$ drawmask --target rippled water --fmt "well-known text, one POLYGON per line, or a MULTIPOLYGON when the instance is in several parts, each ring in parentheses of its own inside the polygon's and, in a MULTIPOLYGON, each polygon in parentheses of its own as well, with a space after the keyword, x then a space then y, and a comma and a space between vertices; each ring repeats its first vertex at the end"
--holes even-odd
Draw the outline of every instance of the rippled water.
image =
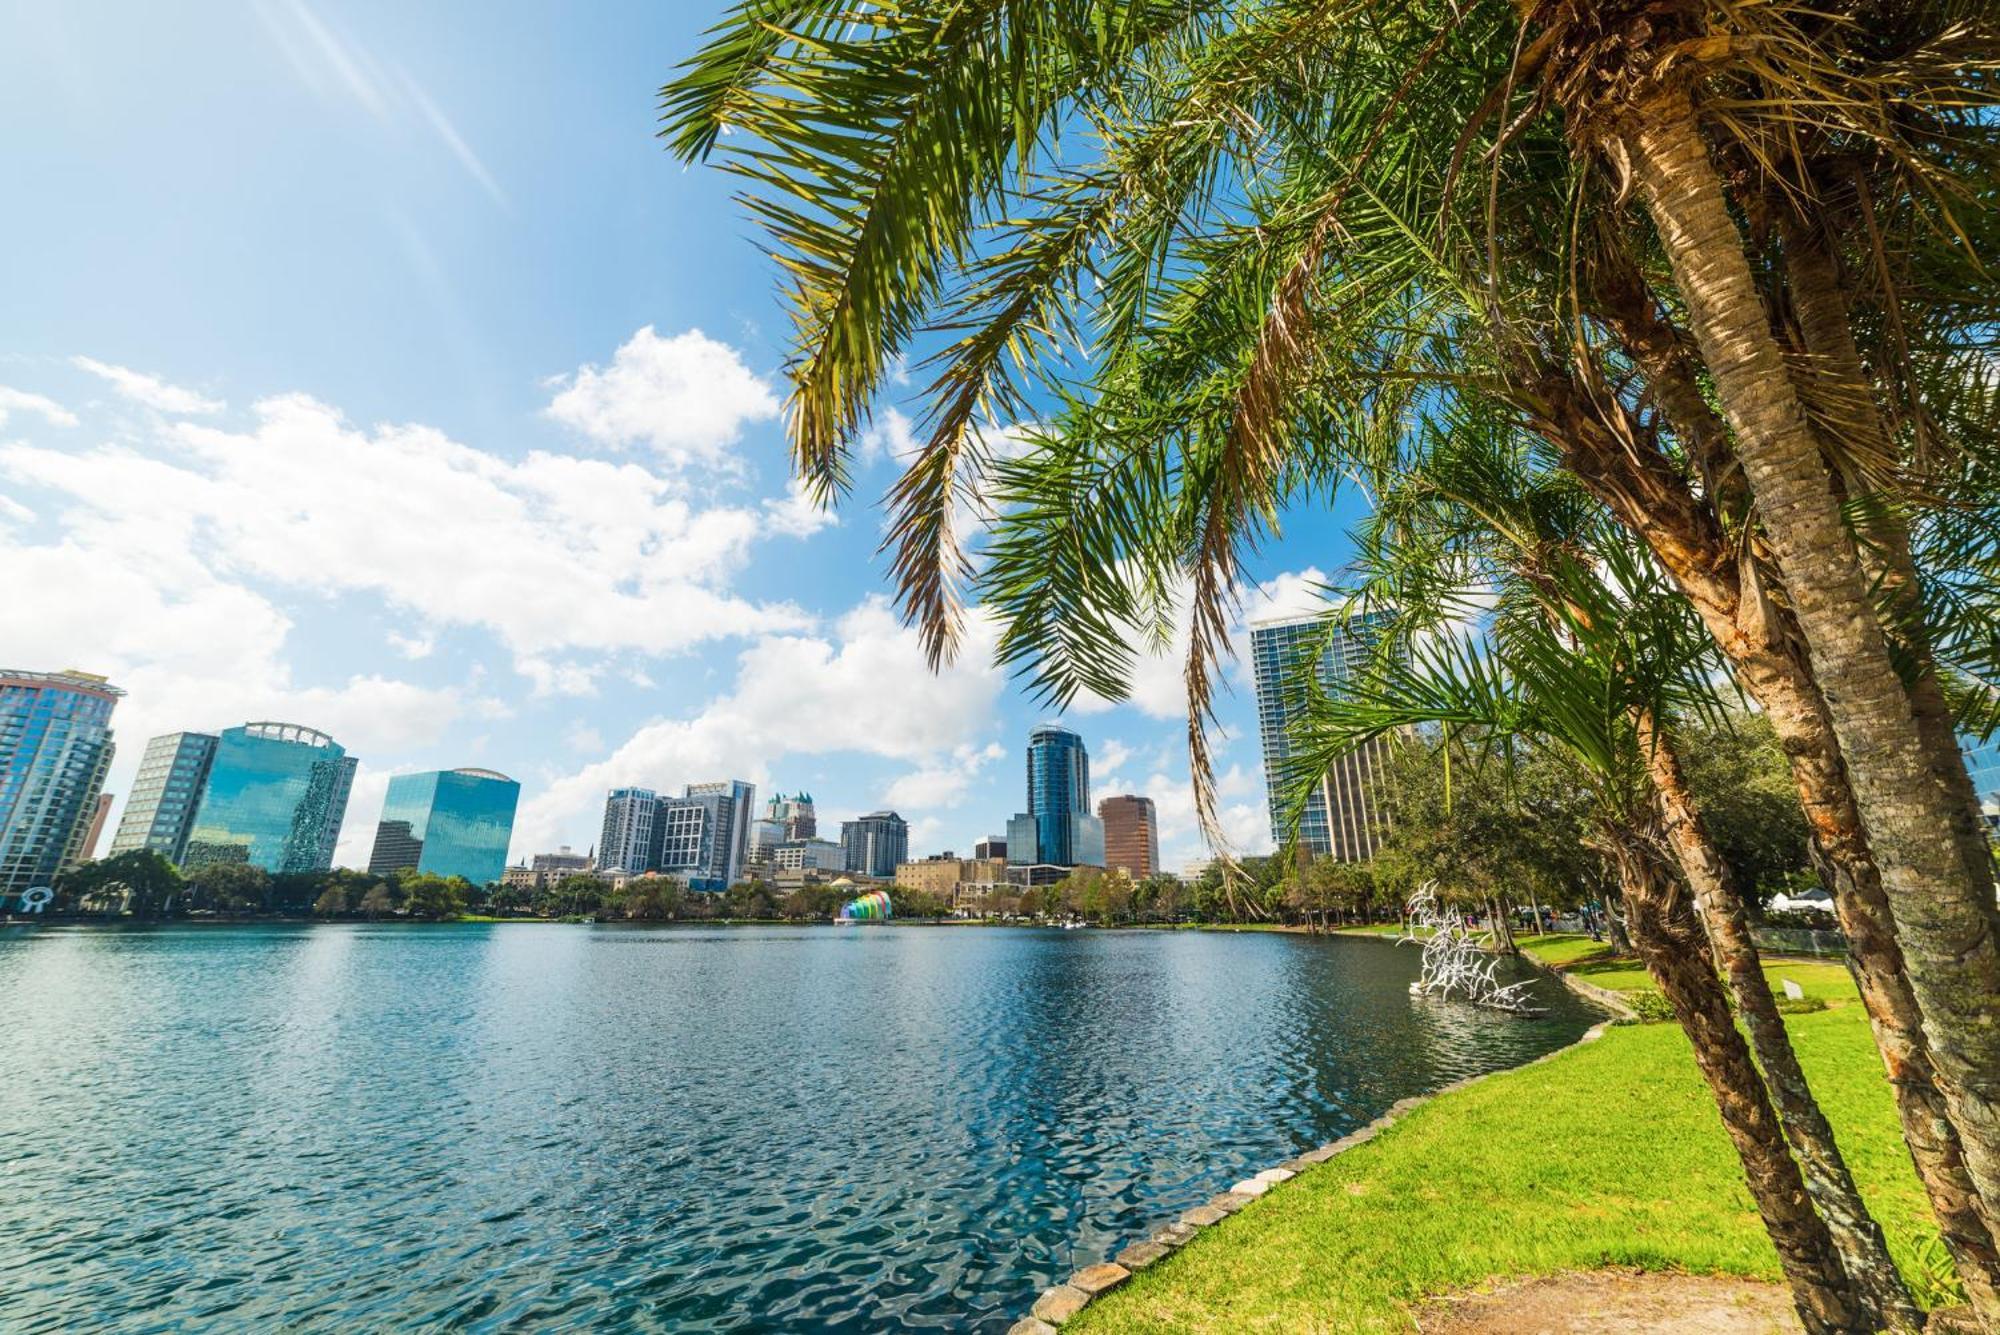
POLYGON ((637 929, 508 924, 45 930, 0 941, 0 1321, 8 1331, 217 1329, 746 1330, 1004 1329, 1040 1289, 1243 1176, 1372 1119, 1396 1099, 1564 1045, 1593 1019, 1553 983, 1538 984, 1551 1016, 1529 1022, 1410 998, 1416 953, 1377 943, 1280 935, 949 928, 637 929))

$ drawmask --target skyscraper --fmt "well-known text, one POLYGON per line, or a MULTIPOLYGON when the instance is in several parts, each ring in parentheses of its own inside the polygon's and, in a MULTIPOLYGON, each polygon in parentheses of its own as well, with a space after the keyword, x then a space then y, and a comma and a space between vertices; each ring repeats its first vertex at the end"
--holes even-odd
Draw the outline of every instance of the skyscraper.
MULTIPOLYGON (((730 780, 687 785, 683 797, 693 800, 721 797, 727 799, 727 811, 718 808, 718 819, 725 822, 726 828, 719 832, 725 837, 725 852, 721 863, 723 888, 738 881, 749 858, 750 835, 754 812, 755 787, 747 782, 730 780)), ((810 813, 810 798, 804 798, 806 808, 810 813)))
POLYGON ((468 768, 392 776, 389 784, 369 864, 370 872, 379 875, 401 870, 461 877, 477 886, 498 880, 503 872, 520 791, 518 782, 490 770, 468 768))
POLYGON ((115 748, 108 720, 123 693, 100 676, 71 669, 54 673, 0 670, 0 895, 17 895, 36 887, 53 887, 56 878, 80 858, 115 748))
POLYGON ((906 860, 908 851, 908 823, 894 811, 883 810, 870 813, 855 820, 842 822, 842 841, 845 869, 858 874, 886 879, 894 877, 898 865, 906 860))
POLYGON ((1009 821, 1007 843, 1009 863, 1018 865, 1101 866, 1104 862, 1104 828, 1090 806, 1088 752, 1080 736, 1057 725, 1040 725, 1031 732, 1027 755, 1027 811, 1009 821))
POLYGON ((658 854, 653 867, 684 878, 692 891, 723 892, 740 877, 747 850, 750 814, 754 799, 754 786, 738 780, 686 785, 682 797, 659 799, 655 833, 658 854))
POLYGON ((1157 819, 1154 804, 1150 798, 1134 795, 1120 795, 1104 799, 1098 806, 1098 815, 1104 830, 1105 864, 1108 868, 1125 870, 1135 881, 1143 881, 1159 871, 1157 819))
POLYGON ((657 867, 659 846, 655 833, 656 818, 659 804, 657 794, 649 789, 619 788, 608 794, 597 854, 599 866, 608 871, 620 870, 637 874, 657 867))
POLYGON ((212 863, 248 863, 273 873, 325 871, 330 868, 358 762, 325 733, 299 725, 265 721, 224 730, 217 739, 209 771, 187 840, 184 864, 189 870, 212 863))
MULTIPOLYGON (((1268 808, 1275 840, 1284 843, 1291 748, 1288 728, 1305 710, 1312 678, 1331 695, 1345 692, 1372 655, 1387 614, 1374 613, 1340 624, 1318 617, 1272 619, 1251 625, 1252 662, 1265 767, 1268 808)), ((1388 739, 1375 739, 1336 762, 1319 780, 1308 798, 1298 831, 1298 843, 1316 854, 1345 862, 1370 859, 1380 843, 1381 816, 1375 792, 1386 764, 1388 739)))
POLYGON ((2000 736, 1981 744, 1966 745, 1965 758, 1969 774, 1979 801, 1982 815, 1996 836, 2000 836, 2000 736))
POLYGON ((110 849, 113 855, 140 849, 155 851, 178 865, 184 860, 197 806, 211 767, 217 742, 215 734, 178 732, 152 738, 147 744, 110 849))

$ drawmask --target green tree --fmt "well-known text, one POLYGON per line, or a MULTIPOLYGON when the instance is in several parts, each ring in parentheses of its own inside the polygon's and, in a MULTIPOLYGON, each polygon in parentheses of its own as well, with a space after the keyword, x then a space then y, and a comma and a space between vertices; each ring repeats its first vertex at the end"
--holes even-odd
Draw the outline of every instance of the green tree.
POLYGON ((386 883, 378 883, 367 890, 360 901, 359 908, 372 922, 386 913, 393 912, 395 907, 393 898, 386 883))
POLYGON ((329 885, 314 903, 313 910, 316 915, 322 917, 337 917, 346 914, 349 909, 349 902, 345 890, 337 885, 329 885))
POLYGON ((398 884, 406 910, 412 917, 431 920, 446 920, 463 916, 470 884, 462 877, 445 877, 432 872, 399 878, 398 884))
POLYGON ((126 913, 141 919, 161 918, 171 912, 183 887, 182 876, 169 860, 151 850, 133 850, 101 860, 84 863, 65 874, 56 888, 64 904, 72 904, 117 899, 126 913))
POLYGON ((207 863, 186 877, 193 906, 220 912, 243 912, 264 910, 269 903, 272 886, 271 877, 262 868, 247 864, 227 863, 207 863))
MULTIPOLYGON (((928 331, 943 335, 926 439, 890 497, 899 593, 937 660, 956 648, 968 564, 955 500, 993 466, 981 417, 1025 418, 1037 376, 1055 381, 1064 410, 1028 458, 998 467, 1005 528, 989 552, 984 603, 1003 617, 1002 655, 1059 703, 1081 688, 1118 698, 1133 648, 1190 601, 1191 758, 1203 826, 1217 827, 1203 718, 1247 552, 1291 501, 1321 502, 1342 469, 1328 453, 1400 427, 1400 404, 1490 398, 1531 431, 1656 554, 1779 735, 1818 831, 1890 1063, 1934 1081, 1985 1240, 1948 1228, 1989 1259, 2000 1218, 2000 1103, 1983 1094, 2000 1059, 2000 952, 1991 871, 1940 683, 1964 644, 1921 618, 1926 507, 1968 494, 1941 441, 1977 451, 1992 439, 1992 352, 2000 285, 1977 258, 2000 248, 2000 128, 1983 16, 1956 4, 1736 6, 1366 4, 1334 10, 1311 2, 814 3, 741 6, 664 95, 672 147, 691 158, 725 144, 785 267, 798 342, 787 414, 800 473, 821 498, 846 485, 846 458, 890 366, 928 331), (1895 1020, 1897 951, 1922 1029, 1895 1020)), ((1997 1276, 1957 1246, 1984 1319, 2000 1323, 1997 1276)), ((1835 1292, 1799 1289, 1810 1329, 1848 1320, 1835 1292)))

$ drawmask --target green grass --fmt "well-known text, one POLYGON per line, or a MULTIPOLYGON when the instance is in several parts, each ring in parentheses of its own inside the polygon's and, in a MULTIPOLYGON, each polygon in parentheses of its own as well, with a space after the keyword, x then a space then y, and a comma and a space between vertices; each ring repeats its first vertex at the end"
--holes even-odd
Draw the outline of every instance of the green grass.
MULTIPOLYGON (((1766 961, 1763 968, 1775 995, 1783 995, 1782 979, 1798 982, 1808 998, 1817 998, 1836 1006, 1859 999, 1852 979, 1843 965, 1821 961, 1781 961, 1766 961)), ((1643 965, 1628 957, 1590 961, 1572 966, 1569 971, 1584 980, 1614 991, 1653 990, 1652 982, 1643 965)))
POLYGON ((1610 947, 1604 942, 1580 933, 1551 933, 1543 936, 1517 934, 1516 941, 1523 951, 1533 955, 1545 963, 1556 966, 1570 966, 1584 960, 1610 955, 1610 947))
MULTIPOLYGON (((1065 1332, 1407 1331, 1413 1328, 1408 1309, 1427 1295, 1484 1284, 1491 1279, 1617 1265, 1779 1279, 1778 1263, 1742 1183, 1740 1167, 1678 1027, 1624 1026, 1545 1063, 1507 1073, 1427 1103, 1380 1137, 1285 1184, 1084 1312, 1065 1332)), ((1935 1232, 1899 1134, 1893 1104, 1862 1008, 1857 1005, 1796 1017, 1791 1024, 1797 1049, 1862 1188, 1920 1296, 1937 1303, 1935 1232)))

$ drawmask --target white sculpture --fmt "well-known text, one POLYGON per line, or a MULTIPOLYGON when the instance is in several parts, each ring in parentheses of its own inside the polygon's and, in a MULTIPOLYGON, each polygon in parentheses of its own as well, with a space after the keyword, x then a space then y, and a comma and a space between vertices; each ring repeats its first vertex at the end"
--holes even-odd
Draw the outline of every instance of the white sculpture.
POLYGON ((1447 909, 1438 899, 1435 881, 1424 883, 1409 900, 1406 928, 1398 944, 1418 944, 1422 950, 1420 979, 1409 987, 1414 995, 1433 995, 1447 999, 1457 995, 1476 1005, 1525 1015, 1537 1012, 1525 999, 1531 980, 1502 985, 1495 977, 1501 957, 1481 950, 1463 924, 1460 915, 1447 909))

